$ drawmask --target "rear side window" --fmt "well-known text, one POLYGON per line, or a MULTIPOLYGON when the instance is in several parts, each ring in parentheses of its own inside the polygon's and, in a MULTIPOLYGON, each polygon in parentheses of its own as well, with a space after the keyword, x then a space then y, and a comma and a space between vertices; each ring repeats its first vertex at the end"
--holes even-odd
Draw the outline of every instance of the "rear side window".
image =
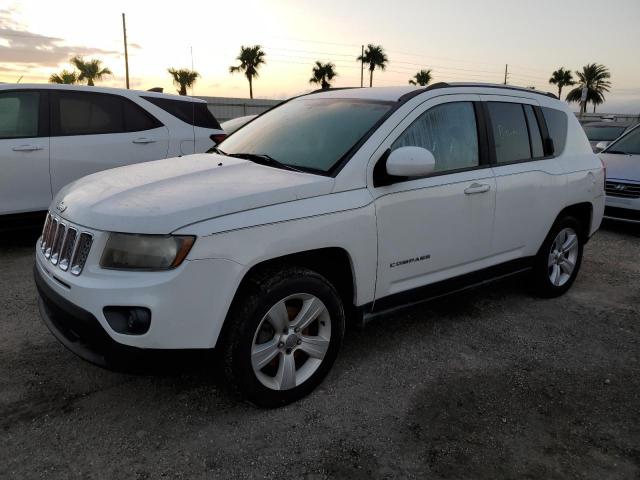
POLYGON ((533 158, 540 158, 544 157, 544 152, 541 132, 532 106, 530 105, 523 105, 526 117, 529 132, 531 148, 533 158))
POLYGON ((57 136, 122 133, 147 130, 161 126, 160 122, 131 101, 116 95, 83 92, 59 91, 55 95, 53 114, 52 133, 57 136))
POLYGON ((507 163, 531 158, 531 154, 529 142, 529 136, 524 111, 521 104, 516 103, 488 102, 487 106, 489 113, 495 146, 496 156, 497 163, 507 163))
POLYGON ((143 98, 153 104, 186 123, 194 126, 213 129, 221 129, 220 125, 207 107, 206 103, 181 100, 175 100, 171 99, 147 96, 143 96, 143 98))
POLYGON ((0 139, 38 137, 39 113, 39 106, 40 94, 36 91, 21 91, 17 92, 6 92, 0 94, 0 139))
POLYGON ((542 107, 543 115, 546 123, 550 138, 552 139, 554 146, 554 155, 558 155, 564 150, 566 143, 568 120, 566 113, 562 111, 546 107, 542 107))
POLYGON ((392 150, 407 146, 418 146, 431 151, 435 159, 435 171, 440 172, 479 166, 479 153, 476 121, 474 108, 472 102, 453 102, 435 106, 424 113, 413 122, 395 141, 392 146, 392 150))

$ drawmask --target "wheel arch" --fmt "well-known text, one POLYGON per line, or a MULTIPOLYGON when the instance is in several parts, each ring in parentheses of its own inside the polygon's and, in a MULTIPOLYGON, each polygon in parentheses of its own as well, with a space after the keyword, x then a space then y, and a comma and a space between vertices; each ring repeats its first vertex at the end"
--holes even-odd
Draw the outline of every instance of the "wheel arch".
POLYGON ((588 240, 593 216, 593 205, 589 202, 582 202, 570 205, 561 210, 555 219, 554 224, 560 219, 564 217, 569 216, 576 218, 582 226, 582 231, 578 232, 582 237, 585 244, 588 240))
POLYGON ((343 303, 348 316, 355 310, 356 288, 356 277, 353 260, 347 250, 341 247, 325 247, 292 253, 268 259, 262 260, 254 265, 245 273, 236 290, 232 303, 236 302, 237 298, 241 293, 246 285, 249 278, 263 270, 291 266, 303 267, 315 271, 327 279, 337 290, 343 303))

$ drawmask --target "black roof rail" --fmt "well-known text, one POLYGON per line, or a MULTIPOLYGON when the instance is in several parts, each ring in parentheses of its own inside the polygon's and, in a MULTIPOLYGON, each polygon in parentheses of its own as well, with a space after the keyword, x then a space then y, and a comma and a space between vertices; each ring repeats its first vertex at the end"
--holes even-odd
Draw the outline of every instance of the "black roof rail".
POLYGON ((427 86, 427 87, 410 92, 400 97, 399 101, 404 102, 422 93, 436 89, 443 88, 467 87, 488 88, 504 89, 513 90, 521 92, 532 93, 549 97, 555 99, 559 99, 556 95, 550 92, 539 91, 532 89, 507 85, 479 83, 452 83, 440 82, 427 86))

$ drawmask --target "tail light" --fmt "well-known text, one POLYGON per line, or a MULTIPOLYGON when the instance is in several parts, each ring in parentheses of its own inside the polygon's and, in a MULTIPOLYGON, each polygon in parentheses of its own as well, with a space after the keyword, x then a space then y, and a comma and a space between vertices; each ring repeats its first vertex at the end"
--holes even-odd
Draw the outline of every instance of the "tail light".
POLYGON ((221 134, 214 134, 210 135, 210 138, 214 143, 216 145, 223 141, 226 137, 227 135, 223 133, 221 134))

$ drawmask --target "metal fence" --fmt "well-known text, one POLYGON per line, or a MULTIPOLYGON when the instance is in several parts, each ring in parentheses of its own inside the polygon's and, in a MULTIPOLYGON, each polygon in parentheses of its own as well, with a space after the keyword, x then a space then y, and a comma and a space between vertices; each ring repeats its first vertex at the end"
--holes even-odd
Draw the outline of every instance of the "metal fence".
POLYGON ((219 122, 223 122, 227 120, 242 116, 259 114, 282 102, 282 100, 260 99, 230 98, 231 97, 199 97, 206 101, 209 109, 219 122))

